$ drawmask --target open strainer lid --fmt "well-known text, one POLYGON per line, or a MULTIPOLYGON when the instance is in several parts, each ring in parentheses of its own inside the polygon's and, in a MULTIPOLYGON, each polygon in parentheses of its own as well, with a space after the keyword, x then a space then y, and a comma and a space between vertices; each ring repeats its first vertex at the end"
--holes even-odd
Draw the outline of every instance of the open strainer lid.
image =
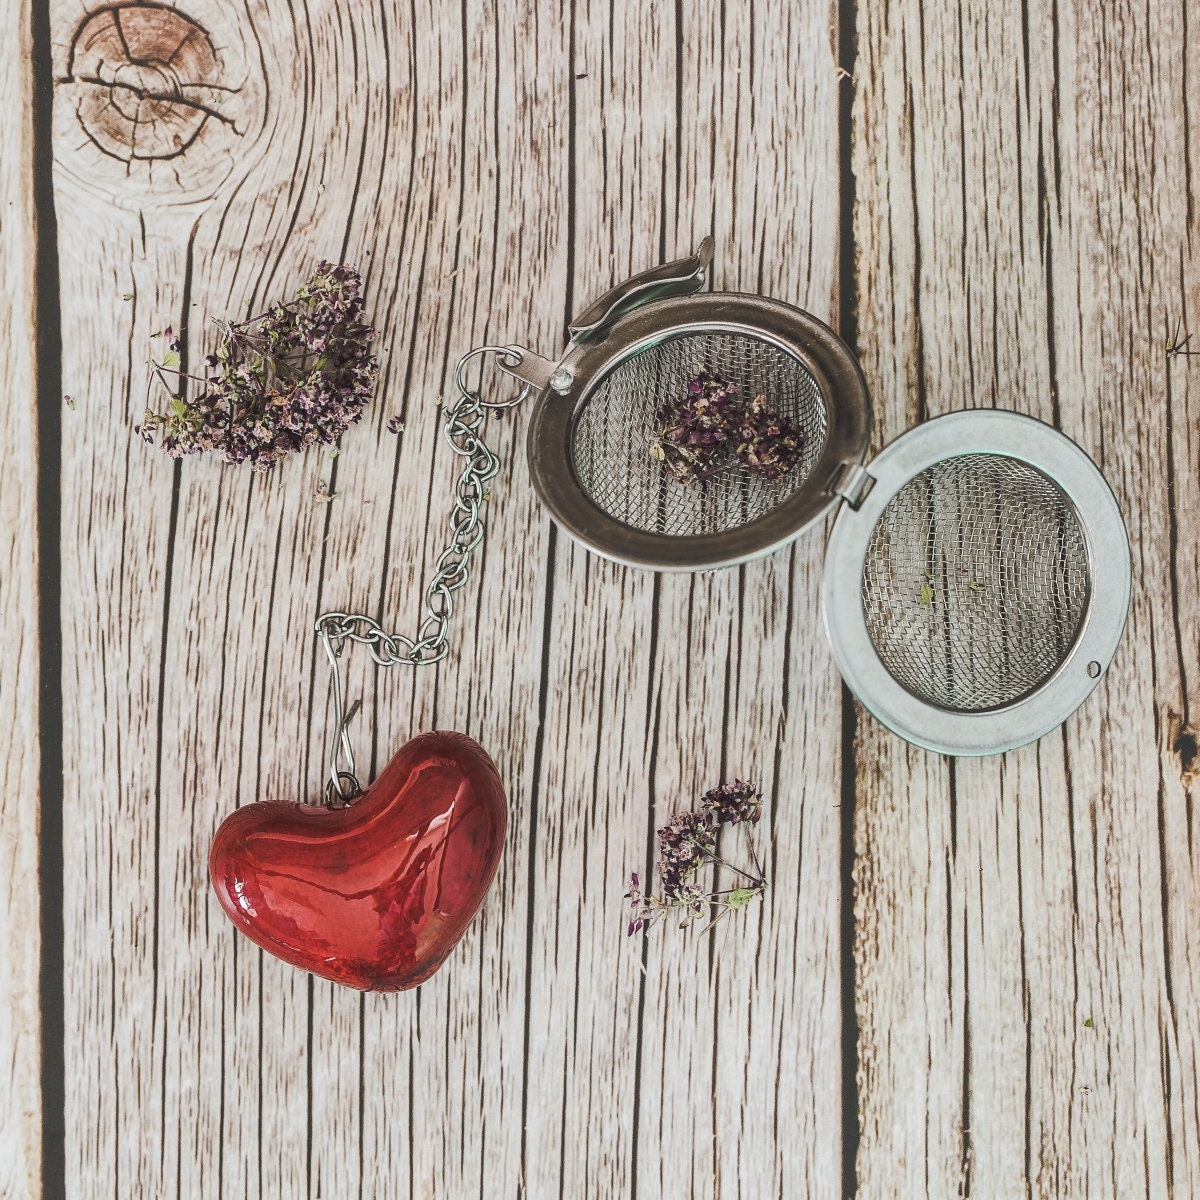
POLYGON ((846 505, 836 519, 826 558, 822 597, 826 627, 840 671, 854 694, 884 725, 912 743, 951 755, 993 755, 1035 740, 1063 722, 1096 687, 1119 642, 1129 603, 1131 575, 1128 537, 1115 498, 1100 472, 1082 450, 1052 427, 1017 413, 975 409, 934 419, 901 436, 867 465, 872 481, 857 508, 846 505))

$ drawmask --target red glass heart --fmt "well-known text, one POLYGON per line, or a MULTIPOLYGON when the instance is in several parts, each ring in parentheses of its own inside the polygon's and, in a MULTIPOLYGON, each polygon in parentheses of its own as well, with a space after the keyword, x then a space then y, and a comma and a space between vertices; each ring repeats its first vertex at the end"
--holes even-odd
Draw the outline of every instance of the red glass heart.
POLYGON ((503 786, 492 760, 474 740, 454 732, 430 732, 405 743, 363 795, 347 807, 323 808, 288 802, 260 802, 238 809, 223 821, 214 838, 209 859, 210 880, 227 915, 248 938, 285 961, 330 980, 362 990, 393 991, 414 987, 431 977, 456 945, 482 902, 497 867, 506 830, 507 812, 503 786))

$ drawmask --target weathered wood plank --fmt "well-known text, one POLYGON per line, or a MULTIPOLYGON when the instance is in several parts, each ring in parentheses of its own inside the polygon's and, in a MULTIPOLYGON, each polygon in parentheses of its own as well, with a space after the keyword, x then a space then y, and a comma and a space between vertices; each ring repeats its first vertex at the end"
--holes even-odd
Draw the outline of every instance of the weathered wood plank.
MULTIPOLYGON (((503 461, 489 504, 487 539, 463 592, 451 631, 452 657, 435 675, 421 672, 413 682, 395 673, 381 683, 396 728, 458 727, 478 738, 495 757, 509 790, 509 835, 498 881, 478 921, 446 970, 408 999, 409 1039, 397 1041, 385 998, 367 998, 378 1032, 380 1087, 387 1084, 389 1071, 403 1071, 411 1087, 408 1136, 412 1194, 519 1194, 530 1169, 524 1112, 537 1088, 538 1032, 527 1017, 530 944, 529 848, 546 801, 538 786, 537 758, 545 683, 542 664, 549 563, 549 528, 535 502, 524 466, 523 421, 489 421, 485 437, 503 461)), ((445 545, 452 481, 460 467, 444 449, 435 397, 451 400, 455 359, 473 346, 500 340, 545 346, 556 334, 565 300, 566 127, 551 115, 563 108, 569 81, 567 12, 529 3, 498 7, 487 2, 467 7, 461 24, 434 5, 421 9, 413 25, 420 42, 443 41, 444 79, 460 97, 458 110, 437 114, 446 97, 430 87, 416 119, 442 174, 434 181, 422 303, 415 332, 416 360, 398 472, 414 476, 396 495, 396 520, 390 535, 392 571, 390 611, 411 628, 435 555, 445 545), (436 331, 436 341, 424 347, 424 330, 436 331), (415 562, 407 548, 424 546, 415 562)), ((490 365, 480 384, 494 398, 507 397, 513 386, 490 365)), ((416 62, 430 61, 430 51, 417 48, 416 62)))
MULTIPOLYGON (((218 188, 235 186, 254 156, 236 157, 255 142, 256 82, 231 8, 197 3, 187 25, 163 9, 104 11, 85 17, 75 5, 52 6, 61 308, 66 329, 62 377, 78 401, 63 437, 64 868, 67 1151, 67 1187, 71 1195, 199 1193, 222 1168, 218 1081, 223 1041, 234 1028, 210 1023, 202 979, 216 977, 204 941, 204 851, 210 814, 193 800, 209 750, 220 746, 221 720, 188 726, 177 715, 184 704, 203 712, 220 637, 173 647, 170 629, 180 621, 175 572, 180 524, 180 471, 139 444, 132 431, 143 409, 150 335, 168 325, 186 330, 195 303, 195 225, 218 188), (134 62, 177 60, 195 104, 210 106, 228 89, 229 107, 194 129, 195 106, 167 104, 161 120, 150 119, 138 90, 158 87, 134 62), (207 1171, 199 1186, 184 1164, 200 1157, 207 1171), (95 80, 115 79, 130 86, 111 89, 95 80)), ((197 349, 188 336, 183 352, 194 363, 197 349)))
POLYGON ((360 998, 295 973, 236 940, 204 888, 206 840, 228 807, 261 796, 313 796, 324 773, 326 686, 309 627, 322 606, 352 604, 406 627, 442 538, 453 466, 441 453, 435 397, 457 352, 481 341, 519 339, 549 350, 581 293, 684 246, 710 224, 670 213, 707 213, 724 246, 723 283, 787 296, 827 314, 836 306, 836 88, 828 29, 745 8, 728 13, 726 44, 707 26, 641 25, 606 10, 548 20, 531 6, 355 13, 330 5, 246 14, 213 2, 189 13, 214 46, 212 88, 229 123, 210 120, 179 160, 121 162, 96 139, 155 137, 85 103, 94 88, 70 52, 75 37, 112 55, 111 28, 57 9, 64 318, 97 323, 63 365, 90 398, 88 435, 70 442, 65 503, 68 659, 79 681, 68 744, 68 958, 81 964, 69 988, 71 1189, 82 1196, 107 1188, 237 1196, 580 1191, 598 1174, 624 1192, 638 1165, 661 1185, 694 1175, 711 1191, 836 1187, 839 1176, 837 914, 838 691, 824 651, 790 635, 793 605, 812 627, 816 571, 818 547, 708 580, 656 582, 588 560, 553 535, 524 478, 520 425, 493 427, 510 472, 497 484, 492 536, 455 627, 455 657, 436 672, 381 676, 351 660, 350 690, 369 694, 375 766, 416 729, 452 724, 491 748, 512 788, 513 830, 497 890, 449 969, 414 996, 360 998), (383 399, 335 464, 312 457, 264 481, 198 461, 175 467, 131 441, 150 332, 184 323, 189 357, 206 347, 199 314, 259 305, 293 285, 319 255, 365 262, 384 355, 383 399), (705 980, 692 946, 666 946, 644 1001, 637 949, 620 938, 623 871, 645 858, 648 830, 737 761, 763 777, 772 797, 774 916, 705 980), (762 201, 744 144, 759 140, 789 184, 762 201), (677 95, 718 74, 729 84, 713 113, 697 118, 677 95), (782 65, 804 53, 820 86, 799 111, 782 65), (639 1078, 624 1041, 644 1002, 656 1008, 639 1078), (760 956, 804 982, 746 992, 760 956), (699 1112, 705 1142, 673 1144, 671 1130, 692 1125, 697 1088, 715 1095, 699 1112), (777 1124, 815 1134, 804 1156, 775 1145, 777 1124), (819 232, 793 253, 782 232, 797 211, 819 232), (754 107, 739 103, 741 65, 762 71, 754 107), (798 760, 806 741, 782 720, 791 711, 824 754, 798 760), (798 1073, 763 1096, 756 1080, 786 1064, 798 1073), (696 1010, 702 1022, 685 1070, 676 1059, 696 1010), (733 654, 728 683, 688 693, 733 654), (690 613, 701 651, 681 672, 690 613), (667 993, 686 973, 693 998, 680 1005, 667 993), (408 427, 398 443, 383 427, 396 410, 408 427), (314 502, 319 477, 338 493, 329 507, 314 502), (562 1071, 542 1072, 545 1033, 562 1071))
POLYGON ((952 762, 903 747, 866 717, 859 726, 856 903, 862 1136, 857 1172, 862 1195, 1189 1196, 1200 1186, 1195 1028, 1179 1016, 1199 986, 1191 781, 1174 747, 1188 721, 1188 681, 1195 664, 1195 613, 1194 546, 1199 526, 1186 451, 1197 416, 1183 373, 1164 374, 1162 310, 1186 317, 1195 307, 1194 214, 1185 150, 1196 85, 1185 70, 1184 7, 1164 2, 1144 7, 1034 4, 1004 12, 964 3, 860 4, 855 131, 860 344, 879 413, 880 442, 926 416, 974 405, 1017 409, 1056 423, 1091 453, 1117 492, 1134 544, 1135 594, 1125 640, 1102 689, 1059 733, 1001 759, 952 762))
POLYGON ((5 646, 4 685, 0 692, 0 720, 9 740, 0 777, 0 925, 5 931, 5 947, 0 959, 0 1131, 0 1194, 18 1200, 40 1196, 42 1170, 39 990, 40 922, 38 845, 41 761, 38 718, 40 696, 37 395, 34 282, 37 247, 33 184, 33 109, 31 12, 28 4, 7 5, 0 20, 7 52, 0 61, 0 109, 3 113, 4 168, 0 175, 0 361, 4 367, 6 395, 0 409, 0 442, 9 448, 5 487, 0 495, 0 638, 5 646))
MULTIPOLYGON (((701 577, 653 576, 596 561, 558 534, 557 545, 544 795, 554 798, 538 828, 531 1027, 546 1030, 544 1070, 529 1112, 532 1195, 838 1195, 841 1177, 838 919, 839 684, 815 631, 821 539, 747 568, 701 577), (767 791, 769 902, 712 945, 667 927, 653 932, 644 960, 638 941, 624 942, 623 891, 630 869, 646 876, 653 830, 723 777, 739 773, 761 778, 767 791)), ((715 286, 780 295, 829 316, 836 308, 838 217, 836 65, 824 13, 800 16, 777 7, 729 5, 719 29, 701 13, 579 5, 575 17, 573 160, 574 306, 646 263, 687 252, 705 231, 716 236, 715 286), (787 71, 814 81, 798 97, 787 71), (794 214, 806 213, 804 234, 792 240, 794 214)))
MULTIPOLYGON (((239 124, 204 149, 208 166, 163 179, 157 163, 115 172, 77 132, 64 85, 58 144, 64 167, 64 313, 75 319, 96 306, 116 326, 94 335, 117 354, 110 384, 94 363, 87 391, 117 397, 111 411, 92 412, 101 432, 73 444, 67 523, 74 608, 68 658, 90 677, 75 716, 92 742, 67 746, 73 839, 68 848, 68 954, 84 961, 67 1000, 79 1075, 70 1093, 72 1193, 122 1186, 134 1192, 270 1196, 480 1192, 485 1183, 512 1195, 521 1177, 528 851, 548 530, 519 471, 497 492, 508 533, 490 544, 454 629, 455 657, 438 671, 380 677, 352 657, 350 687, 372 699, 356 733, 377 767, 410 733, 436 725, 465 728, 491 749, 512 789, 512 834, 498 889, 449 970, 414 996, 361 998, 302 976, 239 942, 208 894, 203 872, 209 835, 230 806, 262 796, 316 796, 324 776, 326 667, 314 655, 311 621, 324 605, 360 605, 403 629, 415 621, 425 570, 444 541, 454 465, 442 447, 435 396, 446 389, 454 354, 499 332, 549 340, 561 312, 565 249, 554 214, 565 171, 553 90, 536 86, 563 62, 562 23, 538 25, 533 9, 468 8, 464 23, 427 9, 359 13, 323 3, 289 14, 208 6, 200 22, 223 52, 220 88, 239 124), (198 315, 261 305, 297 283, 320 256, 364 263, 385 362, 380 401, 336 464, 311 456, 267 481, 192 460, 178 469, 128 438, 142 401, 140 359, 150 331, 192 315, 185 351, 194 358, 205 346, 198 315), (162 732, 158 769, 123 790, 118 758, 152 746, 162 732), (127 270, 135 277, 131 310, 114 301, 108 277, 127 270), (118 708, 102 721, 91 708, 108 680, 118 708), (111 802, 98 807, 82 787, 101 778, 111 802), (409 426, 400 442, 383 427, 398 409, 409 426), (137 549, 116 566, 120 524, 137 549), (329 507, 314 501, 318 478, 339 494, 329 507), (109 560, 119 580, 94 582, 96 561, 109 560), (110 527, 89 542, 87 520, 100 511, 110 527), (134 854, 110 886, 107 862, 134 854), (108 188, 118 204, 98 207, 93 194, 108 188), (113 461, 137 477, 128 487, 113 461)), ((59 12, 64 79, 76 14, 59 12)), ((496 431, 506 461, 516 456, 512 423, 496 431)), ((88 339, 68 369, 81 378, 88 339)))
MULTIPOLYGON (((655 578, 595 562, 551 530, 524 477, 522 420, 491 427, 507 467, 496 487, 490 540, 454 625, 455 655, 435 672, 382 674, 351 657, 350 690, 369 699, 356 736, 375 769, 409 733, 436 725, 463 727, 491 749, 511 787, 513 826, 497 889, 448 970, 412 996, 362 998, 301 976, 237 940, 206 892, 207 838, 228 807, 262 796, 316 796, 325 766, 327 702, 310 623, 323 606, 353 605, 407 628, 443 532, 451 474, 433 403, 458 352, 485 339, 555 348, 563 317, 615 277, 717 234, 717 285, 776 294, 828 316, 837 311, 836 58, 824 18, 772 6, 728 5, 720 24, 686 13, 511 5, 254 8, 196 0, 188 14, 212 39, 207 119, 192 143, 186 112, 166 124, 167 158, 113 157, 121 133, 147 152, 160 132, 88 104, 98 88, 70 48, 118 54, 109 28, 66 4, 54 5, 65 384, 63 517, 69 1185, 73 1195, 633 1194, 838 1195, 841 1177, 838 921, 839 686, 817 625, 818 538, 764 563, 702 579, 655 578), (205 345, 196 317, 279 296, 325 254, 363 263, 385 354, 381 400, 335 462, 314 457, 263 482, 196 461, 176 468, 132 440, 150 332, 189 319, 187 353, 205 345), (772 897, 736 937, 705 954, 663 929, 641 953, 621 936, 623 872, 646 864, 651 830, 710 782, 742 770, 768 785, 772 897), (330 506, 314 501, 319 478, 339 493, 330 506), (383 426, 398 410, 408 426, 398 441, 383 426)), ((1159 313, 1197 321, 1187 113, 1197 111, 1182 6, 1163 1, 1143 15, 1031 6, 1024 20, 948 5, 860 5, 857 141, 860 330, 885 441, 923 416, 977 402, 1052 418, 1098 458, 1130 517, 1141 587, 1112 680, 1062 734, 998 761, 953 764, 904 747, 864 718, 860 728, 857 898, 862 1109, 861 1195, 1186 1195, 1200 1186, 1197 1062, 1196 738, 1187 689, 1197 658, 1196 385, 1183 360, 1163 364, 1159 313)), ((6 222, 4 266, 18 271, 0 318, 19 357, 29 244, 6 222)), ((6 1105, 18 1157, 13 1179, 36 1188, 36 1114, 6 1105)), ((0 1005, 18 1053, 33 1054, 26 990, 0 1005)), ((29 509, 3 526, 12 561, 32 571, 29 509)), ((17 822, 11 880, 34 861, 27 806, 17 822)), ((32 720, 32 659, 20 660, 15 711, 32 720)), ((154 37, 178 36, 162 10, 148 10, 154 37)), ((2 615, 37 645, 7 593, 2 615)))
MULTIPOLYGON (((652 751, 648 736, 655 586, 651 575, 623 570, 584 554, 556 529, 547 668, 547 718, 538 787, 543 799, 534 841, 532 877, 534 944, 529 987, 532 1088, 527 1118, 528 1195, 635 1194, 638 1184, 640 954, 622 944, 623 871, 642 864, 652 751)), ((674 123, 674 17, 664 10, 639 14, 576 4, 572 32, 568 168, 574 186, 567 233, 574 253, 568 305, 577 312, 593 295, 661 256, 662 171, 674 123)), ((562 334, 555 328, 542 352, 558 350, 562 334)))
MULTIPOLYGON (((718 575, 663 579, 657 685, 660 746, 654 816, 661 825, 679 803, 723 777, 754 775, 764 783, 766 870, 772 887, 762 911, 750 914, 759 926, 721 934, 705 980, 697 970, 695 947, 655 943, 645 1009, 663 1018, 647 1029, 645 1086, 664 1080, 657 1106, 648 1103, 642 1146, 673 1161, 672 1132, 693 1123, 694 1095, 665 1083, 678 1077, 674 1048, 694 1041, 715 1050, 706 1080, 714 1101, 695 1123, 715 1141, 712 1161, 699 1141, 674 1174, 664 1171, 665 1194, 838 1197, 842 1186, 840 889, 841 685, 820 630, 818 601, 824 538, 817 528, 786 552, 718 575), (675 997, 676 981, 693 978, 698 1022, 675 997), (683 647, 696 656, 680 678, 678 663, 683 647)), ((722 250, 713 275, 716 289, 759 293, 794 303, 835 325, 838 313, 840 228, 836 7, 751 5, 726 9, 720 25, 697 9, 684 27, 678 211, 700 233, 704 213, 722 250), (719 81, 709 109, 688 100, 707 93, 710 81, 719 81)))

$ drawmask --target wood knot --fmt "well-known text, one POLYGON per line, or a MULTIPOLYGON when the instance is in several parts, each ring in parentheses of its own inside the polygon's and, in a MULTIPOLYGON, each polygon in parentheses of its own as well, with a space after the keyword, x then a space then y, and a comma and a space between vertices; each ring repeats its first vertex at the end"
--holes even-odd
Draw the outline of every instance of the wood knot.
POLYGON ((233 126, 233 118, 220 111, 222 66, 209 35, 201 26, 173 9, 153 4, 130 7, 111 7, 92 13, 79 28, 72 47, 68 78, 62 82, 79 85, 78 119, 85 132, 103 152, 127 164, 137 159, 168 159, 183 154, 193 145, 209 120, 233 126))
POLYGON ((1195 731, 1187 727, 1182 727, 1176 736, 1173 747, 1180 759, 1181 769, 1185 784, 1190 787, 1196 780, 1197 776, 1200 772, 1200 765, 1196 763, 1198 747, 1197 736, 1195 731))
POLYGON ((89 13, 75 31, 59 71, 56 104, 56 140, 74 172, 89 181, 112 183, 138 203, 169 192, 175 198, 206 196, 246 155, 244 122, 262 103, 245 65, 236 28, 222 41, 194 19, 162 3, 112 4, 89 13), (68 121, 85 137, 66 138, 68 121))
POLYGON ((1200 737, 1196 729, 1185 723, 1180 715, 1168 708, 1166 712, 1166 731, 1168 743, 1172 751, 1178 756, 1182 782, 1185 787, 1191 789, 1200 779, 1200 737))

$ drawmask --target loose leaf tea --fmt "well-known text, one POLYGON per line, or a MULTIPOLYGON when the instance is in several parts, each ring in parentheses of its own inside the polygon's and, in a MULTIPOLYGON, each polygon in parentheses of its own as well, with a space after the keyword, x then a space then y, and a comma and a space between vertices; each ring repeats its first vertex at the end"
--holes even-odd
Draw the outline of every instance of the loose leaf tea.
POLYGON ((308 283, 289 302, 273 304, 264 314, 238 322, 216 321, 221 336, 215 351, 206 357, 203 375, 181 371, 180 343, 167 329, 168 348, 153 372, 170 394, 164 411, 156 411, 148 404, 137 433, 173 457, 214 450, 228 463, 246 463, 257 472, 271 469, 282 458, 316 443, 332 444, 360 417, 378 373, 378 360, 370 353, 375 330, 364 321, 360 275, 352 268, 322 261, 308 283))
POLYGON ((805 436, 802 428, 789 418, 777 412, 767 404, 765 395, 758 395, 746 407, 737 431, 738 441, 736 452, 738 459, 749 469, 769 480, 774 480, 789 472, 801 456, 805 443, 805 436))
POLYGON ((655 414, 658 430, 650 445, 650 454, 659 459, 674 478, 687 485, 698 481, 703 489, 710 476, 740 465, 771 481, 787 473, 801 457, 805 443, 805 432, 795 421, 772 408, 763 394, 745 402, 737 385, 715 373, 703 371, 690 380, 684 396, 663 405, 655 414))
POLYGON ((743 413, 737 386, 716 374, 702 372, 689 382, 686 394, 680 399, 667 402, 655 413, 659 427, 657 439, 651 444, 651 453, 662 460, 667 471, 684 485, 702 481, 717 469, 727 444, 734 438, 743 413))

